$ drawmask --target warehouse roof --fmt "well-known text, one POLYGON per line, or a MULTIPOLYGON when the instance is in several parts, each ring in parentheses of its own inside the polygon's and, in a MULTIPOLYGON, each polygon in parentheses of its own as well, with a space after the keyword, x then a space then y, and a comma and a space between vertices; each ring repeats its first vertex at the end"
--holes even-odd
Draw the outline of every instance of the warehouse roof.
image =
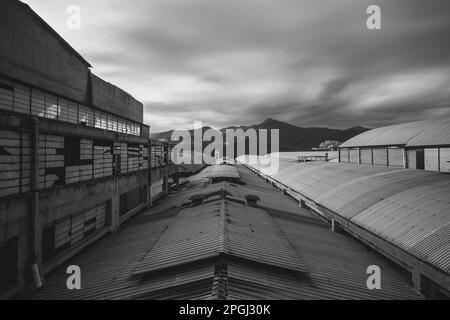
POLYGON ((236 169, 233 165, 223 164, 219 165, 214 165, 209 167, 208 170, 208 176, 211 178, 224 178, 239 179, 239 174, 236 169))
MULTIPOLYGON (((290 160, 280 159, 280 170, 270 177, 280 183, 354 223, 413 255, 419 259, 432 265, 446 273, 450 273, 450 197, 450 180, 448 175, 420 170, 398 169, 366 165, 320 162, 300 163, 290 160)), ((258 170, 258 165, 254 163, 250 165, 258 170)), ((246 162, 245 158, 241 157, 241 161, 246 162)))
POLYGON ((450 118, 444 120, 440 119, 434 120, 426 120, 406 123, 395 125, 387 126, 371 130, 358 135, 344 142, 340 147, 386 146, 408 146, 406 147, 425 146, 450 145, 450 118))
POLYGON ((279 192, 269 184, 262 183, 260 178, 241 165, 235 165, 240 177, 240 183, 221 182, 204 187, 202 182, 205 172, 193 176, 184 190, 172 193, 155 207, 133 218, 119 230, 89 247, 62 266, 46 276, 44 287, 27 298, 35 299, 249 299, 417 299, 423 297, 415 291, 407 280, 382 258, 342 234, 332 232, 328 225, 305 209, 299 207, 297 201, 279 192), (79 265, 82 272, 82 290, 67 290, 65 267, 71 264, 79 265), (367 266, 376 264, 383 270, 383 284, 381 290, 367 290, 367 266), (203 203, 196 206, 186 205, 186 200, 199 193, 210 195, 203 198, 203 203), (247 194, 256 195, 260 199, 256 207, 245 204, 247 194), (221 198, 215 198, 216 190, 223 190, 221 198))

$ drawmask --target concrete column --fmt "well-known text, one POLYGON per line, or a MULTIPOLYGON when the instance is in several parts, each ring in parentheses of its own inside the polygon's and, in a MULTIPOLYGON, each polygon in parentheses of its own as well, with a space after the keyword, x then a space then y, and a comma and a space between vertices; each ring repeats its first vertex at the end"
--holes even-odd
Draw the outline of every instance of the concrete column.
POLYGON ((120 207, 120 197, 119 184, 119 180, 118 176, 114 176, 113 179, 112 191, 111 204, 111 213, 110 211, 111 217, 111 231, 113 231, 117 229, 119 225, 119 219, 120 213, 119 215, 120 207))
POLYGON ((403 158, 403 166, 404 168, 408 168, 408 161, 406 148, 402 148, 403 158))
POLYGON ((147 203, 150 208, 153 204, 152 203, 152 158, 152 140, 149 139, 148 142, 148 148, 147 152, 148 152, 147 158, 148 164, 147 162, 148 174, 148 180, 147 195, 148 199, 147 203))
POLYGON ((39 284, 39 280, 43 278, 42 269, 42 236, 41 223, 39 211, 39 170, 38 166, 39 152, 39 119, 32 117, 31 155, 31 189, 32 193, 30 221, 30 232, 29 265, 32 270, 33 275, 36 277, 40 277, 40 279, 35 278, 35 286, 39 284))

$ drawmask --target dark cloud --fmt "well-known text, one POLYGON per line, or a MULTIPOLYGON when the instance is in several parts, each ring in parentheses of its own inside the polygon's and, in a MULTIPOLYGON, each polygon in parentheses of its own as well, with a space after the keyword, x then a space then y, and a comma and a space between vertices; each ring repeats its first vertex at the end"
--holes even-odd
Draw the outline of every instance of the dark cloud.
POLYGON ((272 116, 301 126, 349 127, 359 125, 375 126, 425 118, 450 116, 450 0, 340 0, 235 0, 225 1, 203 0, 143 0, 125 1, 119 0, 77 1, 82 10, 82 28, 78 33, 65 29, 65 7, 72 3, 68 0, 28 0, 29 4, 94 65, 96 73, 123 88, 145 103, 145 119, 155 131, 178 127, 192 126, 194 119, 215 127, 255 123, 272 116), (369 4, 378 4, 381 8, 382 31, 369 31, 366 27, 366 9, 369 4))

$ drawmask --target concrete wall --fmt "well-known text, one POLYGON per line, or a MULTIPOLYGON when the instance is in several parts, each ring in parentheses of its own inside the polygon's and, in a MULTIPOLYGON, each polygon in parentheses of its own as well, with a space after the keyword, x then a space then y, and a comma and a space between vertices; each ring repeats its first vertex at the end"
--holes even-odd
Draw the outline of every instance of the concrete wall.
POLYGON ((87 93, 89 69, 83 60, 60 38, 51 30, 47 24, 26 5, 16 0, 1 0, 0 5, 0 74, 46 89, 55 93, 80 102, 87 102, 88 97, 87 93))
MULTIPOLYGON (((411 149, 396 147, 360 147, 358 157, 358 149, 339 148, 340 162, 345 162, 367 164, 392 167, 403 168, 417 169, 417 161, 416 157, 418 149, 411 149)), ((430 171, 450 172, 450 148, 445 146, 441 147, 431 147, 420 149, 424 151, 424 169, 430 171)))
MULTIPOLYGON (((32 285, 30 267, 35 256, 43 274, 60 264, 103 235, 114 230, 135 213, 148 206, 150 197, 149 174, 149 168, 141 170, 107 176, 99 178, 56 186, 41 190, 36 186, 21 193, 12 193, 0 197, 0 242, 18 238, 17 263, 17 284, 7 292, 1 291, 0 298, 11 297, 25 288, 25 283, 32 285), (104 203, 108 203, 107 220, 106 225, 77 243, 43 263, 42 258, 43 245, 42 232, 49 226, 59 220, 78 214, 83 211, 104 203), (145 200, 120 217, 120 196, 125 193, 145 186, 147 191, 145 200), (33 213, 37 211, 37 218, 33 213)), ((0 126, 3 132, 21 132, 25 132, 30 136, 37 137, 43 134, 54 134, 60 136, 83 137, 87 136, 94 139, 148 144, 148 140, 140 137, 113 133, 93 128, 84 127, 73 124, 66 124, 52 119, 40 119, 33 124, 29 116, 4 111, 0 111, 0 126), (39 129, 39 133, 34 132, 39 129)), ((32 164, 36 160, 32 173, 33 181, 38 181, 38 176, 35 171, 38 166, 38 145, 36 140, 33 144, 31 157, 27 155, 27 164, 32 164)), ((16 161, 17 156, 6 156, 2 154, 0 161, 16 161)), ((3 163, 0 173, 10 173, 10 168, 3 163)), ((160 168, 164 173, 161 177, 168 171, 164 168, 160 168)), ((2 150, 11 151, 10 147, 2 150)), ((8 145, 6 139, 3 144, 8 145)))
POLYGON ((0 299, 12 296, 18 293, 18 289, 24 286, 26 280, 27 268, 29 261, 29 227, 30 223, 29 214, 31 206, 31 196, 29 193, 26 197, 20 197, 10 198, 7 200, 0 199, 0 242, 2 242, 17 237, 18 239, 17 266, 18 264, 17 273, 17 286, 14 287, 5 292, 0 292, 0 299))
MULTIPOLYGON (((0 196, 0 242, 18 238, 17 261, 17 284, 7 292, 0 291, 0 299, 10 297, 24 289, 26 284, 32 285, 30 266, 36 261, 42 274, 60 264, 103 235, 114 230, 135 213, 149 205, 150 198, 149 171, 148 166, 135 169, 135 161, 131 161, 131 169, 139 171, 110 173, 103 177, 81 182, 70 181, 62 185, 50 185, 44 190, 39 189, 39 173, 40 157, 39 137, 50 134, 62 137, 76 137, 94 139, 105 141, 148 145, 149 128, 144 126, 140 137, 86 126, 78 122, 70 123, 51 119, 30 117, 31 102, 30 93, 41 90, 65 100, 69 99, 76 103, 98 108, 139 123, 143 121, 143 105, 124 91, 91 74, 89 69, 90 65, 27 5, 17 0, 0 0, 0 78, 3 84, 3 100, 7 97, 4 108, 0 108, 0 130, 13 130, 29 135, 31 155, 21 152, 19 157, 14 152, 18 150, 3 134, 3 156, 0 171, 3 180, 9 180, 15 173, 16 158, 27 164, 31 173, 31 185, 0 196), (42 258, 42 234, 44 229, 59 220, 76 215, 100 204, 107 204, 107 222, 91 233, 83 233, 83 241, 77 242, 43 263, 42 258), (147 187, 145 197, 138 193, 138 205, 135 206, 136 198, 131 198, 122 215, 120 216, 120 196, 133 190, 143 191, 147 187), (26 93, 19 97, 20 89, 26 93), (20 101, 22 108, 15 108, 20 101), (13 102, 15 107, 7 108, 13 102)), ((160 181, 168 171, 161 167, 160 181)), ((104 218, 106 210, 101 213, 104 218)))
POLYGON ((92 85, 92 102, 96 107, 101 109, 141 123, 143 122, 143 104, 135 99, 128 93, 92 74, 91 73, 92 85))
POLYGON ((137 122, 143 123, 143 105, 126 92, 90 73, 89 64, 27 5, 15 0, 1 0, 0 5, 0 74, 18 81, 23 81, 30 85, 87 105, 93 105, 98 108, 137 122))
POLYGON ((151 171, 151 193, 150 191, 151 197, 151 203, 155 202, 156 201, 165 194, 165 193, 167 186, 163 185, 166 183, 168 177, 167 175, 168 173, 166 167, 160 167, 156 168, 152 168, 151 171))
POLYGON ((120 195, 128 191, 144 186, 148 186, 148 171, 141 171, 118 177, 111 177, 44 191, 40 193, 39 198, 40 222, 42 230, 56 221, 99 204, 109 201, 110 205, 108 210, 107 223, 106 227, 102 230, 72 247, 62 254, 51 259, 43 264, 43 270, 46 273, 53 269, 91 243, 91 239, 96 240, 97 236, 101 236, 108 232, 113 231, 118 228, 121 224, 137 212, 148 206, 148 201, 140 205, 122 217, 119 216, 120 200, 120 195))

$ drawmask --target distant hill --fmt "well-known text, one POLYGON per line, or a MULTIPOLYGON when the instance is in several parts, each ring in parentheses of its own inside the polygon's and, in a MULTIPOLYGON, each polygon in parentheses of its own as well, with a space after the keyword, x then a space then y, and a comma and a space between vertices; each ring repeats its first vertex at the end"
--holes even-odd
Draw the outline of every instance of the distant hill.
MULTIPOLYGON (((235 129, 240 128, 244 130, 251 128, 258 130, 259 129, 279 129, 280 139, 280 143, 279 147, 281 152, 296 151, 306 151, 319 146, 323 142, 327 140, 335 140, 343 142, 353 137, 370 129, 364 127, 358 126, 343 130, 339 129, 332 129, 325 127, 308 127, 304 128, 271 118, 269 118, 261 123, 248 126, 233 126, 221 129, 219 130, 224 134, 227 128, 235 129)), ((159 139, 170 140, 173 130, 152 134, 153 139, 159 139)), ((203 127, 202 131, 209 129, 209 127, 203 127)), ((191 136, 194 130, 190 130, 191 136)))

